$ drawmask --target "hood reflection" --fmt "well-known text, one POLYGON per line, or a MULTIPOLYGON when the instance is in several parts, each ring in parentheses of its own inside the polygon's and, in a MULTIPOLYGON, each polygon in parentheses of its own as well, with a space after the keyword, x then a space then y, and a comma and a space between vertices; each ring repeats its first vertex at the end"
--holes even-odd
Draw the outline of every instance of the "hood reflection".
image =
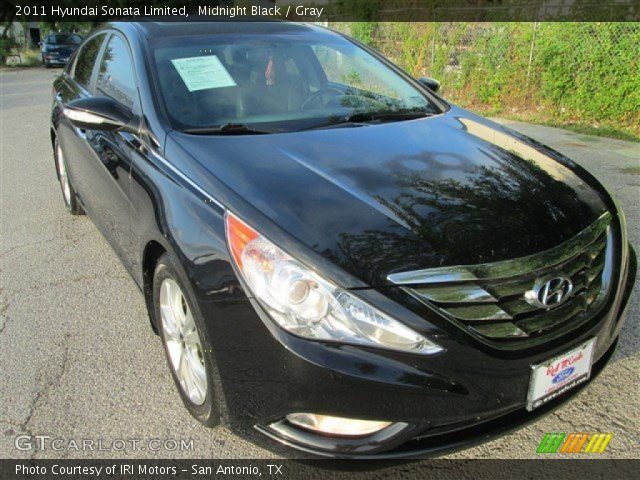
POLYGON ((410 229, 371 230, 358 235, 346 234, 341 236, 339 246, 342 258, 352 269, 366 263, 371 269, 370 279, 379 279, 387 273, 409 269, 461 264, 479 264, 523 256, 556 246, 559 238, 569 238, 580 229, 581 219, 593 219, 592 204, 600 202, 598 195, 567 168, 518 139, 469 119, 461 118, 468 132, 484 141, 476 147, 490 162, 478 164, 456 154, 434 154, 429 152, 413 156, 396 156, 387 163, 389 178, 398 194, 392 198, 377 196, 377 200, 410 229), (423 168, 429 171, 428 179, 415 173, 423 168))

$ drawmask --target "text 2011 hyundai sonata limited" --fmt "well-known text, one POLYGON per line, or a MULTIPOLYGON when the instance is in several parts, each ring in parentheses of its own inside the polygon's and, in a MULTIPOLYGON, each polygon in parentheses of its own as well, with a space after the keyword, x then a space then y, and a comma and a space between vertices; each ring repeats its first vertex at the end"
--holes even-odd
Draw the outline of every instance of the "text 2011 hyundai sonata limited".
POLYGON ((51 140, 65 203, 71 214, 88 213, 143 291, 153 327, 161 336, 172 375, 187 409, 206 426, 222 422, 254 441, 278 442, 317 455, 403 457, 458 448, 524 424, 560 404, 603 368, 615 348, 636 272, 636 257, 627 240, 624 216, 608 192, 585 170, 551 149, 449 103, 436 95, 437 81, 413 79, 373 51, 329 30, 291 23, 146 23, 111 24, 89 36, 54 85, 51 140))

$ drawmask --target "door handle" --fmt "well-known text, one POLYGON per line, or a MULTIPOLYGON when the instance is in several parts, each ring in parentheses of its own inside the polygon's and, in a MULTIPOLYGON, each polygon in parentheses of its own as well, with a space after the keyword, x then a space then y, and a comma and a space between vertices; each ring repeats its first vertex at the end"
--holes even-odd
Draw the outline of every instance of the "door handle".
POLYGON ((120 132, 120 134, 125 143, 126 143, 132 148, 137 151, 140 151, 143 145, 139 137, 135 134, 130 133, 126 132, 120 132))

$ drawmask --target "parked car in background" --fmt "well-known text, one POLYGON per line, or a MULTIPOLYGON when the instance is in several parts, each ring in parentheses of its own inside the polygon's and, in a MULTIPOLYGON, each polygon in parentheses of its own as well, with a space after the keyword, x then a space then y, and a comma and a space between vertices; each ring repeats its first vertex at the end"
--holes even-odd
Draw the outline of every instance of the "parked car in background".
POLYGON ((65 66, 68 61, 78 46, 83 41, 80 35, 72 33, 52 33, 47 36, 44 41, 40 43, 43 63, 47 69, 55 65, 65 66))

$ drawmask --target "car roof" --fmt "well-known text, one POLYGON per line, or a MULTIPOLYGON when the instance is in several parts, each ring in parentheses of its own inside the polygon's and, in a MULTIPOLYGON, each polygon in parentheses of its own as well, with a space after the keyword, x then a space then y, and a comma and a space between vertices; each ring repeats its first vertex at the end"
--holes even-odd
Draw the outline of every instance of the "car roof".
POLYGON ((150 39, 159 37, 209 35, 235 33, 239 34, 246 33, 255 34, 265 33, 263 34, 294 32, 316 32, 325 30, 308 24, 287 22, 283 21, 267 21, 263 22, 253 21, 234 21, 183 22, 135 22, 135 26, 142 32, 144 36, 150 39))

